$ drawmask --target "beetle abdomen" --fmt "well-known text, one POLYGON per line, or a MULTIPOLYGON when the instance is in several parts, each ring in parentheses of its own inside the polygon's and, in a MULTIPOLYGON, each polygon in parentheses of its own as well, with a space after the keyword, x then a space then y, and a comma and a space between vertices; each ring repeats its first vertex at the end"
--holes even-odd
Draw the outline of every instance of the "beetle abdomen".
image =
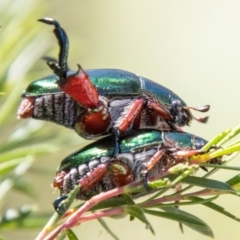
POLYGON ((57 94, 52 94, 40 96, 35 98, 34 105, 33 113, 32 117, 36 119, 42 119, 56 123, 64 126, 70 128, 74 128, 74 127, 80 106, 69 96, 67 94, 61 93, 55 93, 57 94))

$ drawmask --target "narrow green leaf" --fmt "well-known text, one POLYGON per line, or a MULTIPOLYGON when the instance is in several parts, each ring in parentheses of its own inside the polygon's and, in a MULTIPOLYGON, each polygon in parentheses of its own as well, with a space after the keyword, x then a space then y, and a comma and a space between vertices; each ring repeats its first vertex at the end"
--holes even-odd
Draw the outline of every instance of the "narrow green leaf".
POLYGON ((113 239, 118 240, 120 239, 111 231, 111 230, 107 225, 105 221, 102 219, 97 219, 103 228, 107 231, 109 235, 111 235, 113 239))
POLYGON ((1 177, 6 174, 7 174, 17 167, 23 160, 24 162, 24 159, 21 158, 17 159, 11 160, 7 162, 0 163, 0 173, 1 177))
POLYGON ((48 144, 41 144, 37 145, 25 147, 24 147, 12 150, 12 151, 5 152, 0 154, 0 162, 8 161, 14 159, 22 158, 26 156, 33 155, 41 154, 46 153, 52 153, 57 150, 57 148, 48 144))
POLYGON ((6 214, 2 216, 2 218, 0 224, 0 229, 5 229, 11 230, 9 229, 28 228, 34 228, 41 227, 44 225, 51 215, 47 213, 48 214, 41 214, 31 213, 32 209, 26 211, 22 209, 12 209, 10 210, 8 210, 6 214), (10 213, 9 211, 10 211, 12 212, 10 213))
POLYGON ((132 197, 128 194, 124 194, 126 193, 122 194, 122 198, 124 199, 127 205, 131 205, 135 204, 135 203, 132 197))
MULTIPOLYGON (((202 221, 202 220, 195 216, 189 213, 179 209, 175 207, 163 207, 162 209, 167 212, 172 213, 178 214, 195 220, 201 222, 205 225, 206 225, 206 223, 202 221)), ((188 223, 182 223, 186 226, 202 234, 206 235, 202 230, 206 231, 205 230, 205 228, 199 228, 199 226, 194 224, 188 223)), ((210 231, 212 230, 209 227, 210 231)), ((213 236, 213 233, 212 234, 213 236)))
MULTIPOLYGON (((239 222, 240 222, 240 218, 237 217, 227 211, 222 207, 212 202, 206 202, 208 203, 203 203, 203 205, 212 209, 230 218, 239 222)), ((200 199, 202 198, 196 197, 191 197, 194 199, 200 199)))
POLYGON ((145 215, 143 210, 135 206, 127 206, 125 207, 124 208, 124 212, 125 212, 137 218, 141 221, 146 224, 147 228, 149 228, 151 230, 152 234, 156 235, 155 234, 155 233, 151 225, 147 219, 145 215))
POLYGON ((188 226, 189 227, 202 234, 213 238, 214 236, 212 231, 210 227, 204 222, 198 218, 190 214, 184 212, 178 209, 179 211, 174 212, 176 213, 170 212, 166 212, 150 210, 145 209, 144 212, 151 215, 168 219, 179 222, 188 226))
POLYGON ((66 234, 69 240, 78 240, 78 239, 75 233, 70 229, 68 229, 67 231, 66 229, 66 234))
POLYGON ((237 191, 239 191, 240 189, 239 190, 240 186, 239 187, 240 183, 240 174, 237 174, 237 175, 233 177, 227 181, 226 180, 226 184, 230 185, 232 187, 237 191))
POLYGON ((27 195, 32 198, 37 199, 38 196, 35 186, 34 186, 30 183, 24 180, 19 178, 16 178, 12 181, 14 182, 13 186, 13 190, 14 189, 20 192, 25 194, 26 195, 27 195))
MULTIPOLYGON (((188 176, 181 181, 184 182, 184 183, 201 187, 209 189, 211 189, 223 192, 236 194, 236 192, 227 184, 223 182, 215 180, 203 178, 201 177, 192 176, 188 176)), ((177 177, 173 175, 171 175, 170 174, 169 179, 173 180, 177 177)))
POLYGON ((120 198, 111 198, 103 201, 99 203, 95 206, 92 209, 91 207, 91 211, 95 211, 100 209, 109 208, 117 207, 129 204, 129 199, 126 199, 122 197, 118 197, 120 198))
POLYGON ((224 169, 229 170, 240 171, 240 167, 232 166, 221 165, 215 164, 210 164, 204 163, 199 165, 202 166, 213 168, 224 169))

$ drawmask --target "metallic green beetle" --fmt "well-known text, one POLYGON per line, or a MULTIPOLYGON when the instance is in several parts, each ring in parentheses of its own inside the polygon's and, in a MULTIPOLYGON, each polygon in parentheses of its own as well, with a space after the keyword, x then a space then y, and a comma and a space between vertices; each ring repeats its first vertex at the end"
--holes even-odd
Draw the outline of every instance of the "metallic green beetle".
MULTIPOLYGON (((31 83, 22 95, 23 100, 19 109, 18 114, 19 118, 32 118, 51 121, 69 128, 73 129, 81 136, 88 139, 95 139, 100 136, 111 134, 115 135, 115 146, 113 155, 117 155, 118 151, 118 139, 121 134, 131 129, 154 129, 164 131, 177 130, 181 127, 189 124, 193 118, 190 109, 205 112, 209 110, 209 105, 197 108, 187 106, 185 102, 176 94, 167 88, 148 79, 123 70, 109 69, 94 69, 85 71, 79 66, 78 71, 72 72, 67 69, 68 43, 67 35, 58 22, 49 18, 44 18, 39 21, 55 26, 54 32, 60 45, 59 63, 47 61, 48 65, 54 70, 55 75, 47 76, 31 83)), ((201 122, 206 122, 208 118, 194 118, 201 122)))
POLYGON ((75 187, 73 186, 80 184, 81 188, 76 198, 86 200, 99 193, 105 191, 118 187, 123 186, 137 179, 143 178, 147 179, 159 176, 167 171, 171 167, 179 163, 187 161, 190 156, 202 153, 200 149, 208 142, 201 138, 191 134, 183 132, 170 132, 152 131, 139 131, 133 135, 124 137, 120 139, 120 153, 115 157, 111 156, 114 148, 114 143, 112 135, 91 144, 83 148, 67 157, 62 161, 52 185, 60 190, 61 195, 66 195, 75 187), (181 153, 179 156, 177 152, 181 153))

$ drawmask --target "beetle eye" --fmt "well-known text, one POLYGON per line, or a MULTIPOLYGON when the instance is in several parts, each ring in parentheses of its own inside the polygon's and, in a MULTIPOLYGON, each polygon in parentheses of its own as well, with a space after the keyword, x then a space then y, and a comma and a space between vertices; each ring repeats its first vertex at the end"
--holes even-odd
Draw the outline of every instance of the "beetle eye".
POLYGON ((176 99, 175 99, 173 100, 172 100, 171 104, 171 108, 170 110, 173 115, 177 115, 178 113, 182 111, 182 105, 181 101, 180 101, 176 99))
POLYGON ((195 141, 194 146, 196 149, 200 149, 206 144, 202 141, 198 142, 196 142, 195 141))

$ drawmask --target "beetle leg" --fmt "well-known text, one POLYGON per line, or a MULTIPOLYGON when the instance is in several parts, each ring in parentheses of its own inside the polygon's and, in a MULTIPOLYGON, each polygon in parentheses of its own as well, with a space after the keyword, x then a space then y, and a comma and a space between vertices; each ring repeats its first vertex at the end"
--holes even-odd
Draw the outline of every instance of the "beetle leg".
POLYGON ((59 83, 59 87, 66 93, 72 97, 74 99, 81 105, 84 107, 93 109, 94 108, 98 107, 99 103, 99 96, 98 92, 96 88, 92 83, 90 79, 86 73, 79 64, 78 66, 78 70, 76 73, 69 76, 63 81, 59 83))
POLYGON ((180 158, 185 158, 193 156, 197 154, 200 154, 205 153, 201 150, 180 150, 178 151, 173 153, 172 156, 180 158))
POLYGON ((148 105, 150 108, 155 109, 153 110, 166 120, 172 120, 171 116, 170 115, 169 110, 168 112, 165 108, 161 107, 159 103, 153 102, 149 102, 148 105))
POLYGON ((118 160, 113 160, 109 166, 108 170, 110 174, 112 180, 115 186, 118 187, 124 186, 133 181, 134 180, 134 176, 131 167, 129 166, 125 163, 118 160))
POLYGON ((81 185, 81 187, 80 192, 81 190, 85 191, 89 189, 95 184, 100 181, 101 178, 103 177, 107 170, 108 164, 109 163, 104 163, 99 165, 90 172, 84 177, 77 182, 81 185))
POLYGON ((60 203, 62 203, 66 198, 67 200, 68 195, 66 194, 67 195, 63 195, 59 197, 55 200, 54 199, 53 206, 54 208, 57 213, 61 215, 61 211, 60 213, 59 209, 60 211, 59 207, 60 203))
POLYGON ((142 172, 143 179, 143 183, 146 190, 149 191, 150 189, 147 182, 148 181, 147 176, 150 170, 154 168, 159 162, 162 158, 164 155, 166 151, 166 149, 162 149, 158 151, 151 157, 151 158, 148 162, 146 166, 145 165, 145 169, 142 172))
POLYGON ((59 61, 58 65, 54 60, 52 63, 48 61, 47 62, 48 64, 60 78, 60 82, 61 81, 66 78, 67 66, 67 60, 69 47, 69 43, 68 38, 64 30, 57 21, 51 18, 42 18, 37 21, 39 21, 50 25, 54 25, 55 26, 54 33, 58 41, 60 48, 59 57, 59 61))
POLYGON ((119 130, 115 129, 113 130, 112 131, 112 132, 114 136, 114 150, 112 156, 115 157, 119 154, 120 150, 119 138, 120 134, 119 130))
POLYGON ((133 104, 131 104, 129 108, 128 106, 126 110, 125 108, 119 119, 116 123, 114 127, 114 128, 118 128, 120 132, 125 132, 129 126, 133 123, 134 120, 140 112, 144 104, 144 100, 142 99, 137 99, 133 100, 133 104))
POLYGON ((86 138, 93 136, 98 136, 102 134, 106 133, 111 123, 111 116, 109 112, 107 107, 102 104, 98 107, 99 108, 84 110, 78 117, 75 126, 75 131, 80 135, 86 138))
POLYGON ((133 123, 134 120, 140 112, 144 104, 144 100, 142 99, 134 99, 130 105, 129 107, 129 105, 125 108, 120 116, 116 122, 113 128, 112 132, 115 138, 115 146, 113 154, 114 158, 115 157, 118 155, 119 151, 119 136, 121 132, 125 132, 129 126, 133 123))
POLYGON ((46 61, 49 66, 59 78, 58 84, 62 91, 63 91, 69 95, 78 102, 81 106, 88 108, 96 108, 99 103, 99 96, 98 92, 96 88, 92 83, 85 71, 78 64, 78 71, 70 76, 67 76, 67 61, 69 45, 68 38, 64 30, 56 20, 49 18, 44 18, 37 20, 50 25, 55 25, 54 33, 58 41, 60 48, 59 57, 59 61, 57 64, 55 61, 51 62, 52 61, 46 61))

